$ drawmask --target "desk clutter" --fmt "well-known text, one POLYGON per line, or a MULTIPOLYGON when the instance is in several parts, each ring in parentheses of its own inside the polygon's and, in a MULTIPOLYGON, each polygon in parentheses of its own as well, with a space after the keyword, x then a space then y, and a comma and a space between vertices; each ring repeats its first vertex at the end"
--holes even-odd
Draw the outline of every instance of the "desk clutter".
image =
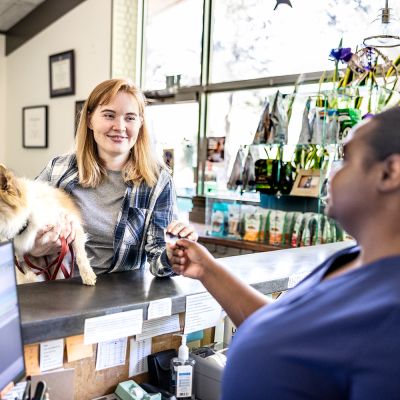
MULTIPOLYGON (((221 307, 208 292, 186 296, 185 314, 172 314, 172 302, 170 298, 157 300, 149 303, 147 309, 131 310, 85 319, 83 334, 65 338, 46 341, 36 344, 26 345, 24 349, 27 373, 41 378, 55 374, 59 374, 58 380, 65 382, 63 394, 54 398, 58 400, 70 400, 76 397, 79 390, 79 399, 95 399, 102 393, 108 393, 118 386, 113 395, 117 400, 124 399, 162 400, 167 399, 191 399, 194 391, 193 378, 195 361, 190 355, 186 340, 190 341, 192 348, 215 342, 214 327, 224 325, 225 314, 221 307), (71 379, 66 382, 66 372, 71 371, 71 379), (183 340, 177 353, 177 342, 183 340), (99 383, 99 388, 92 387, 93 382, 99 383), (168 349, 168 343, 171 348, 164 354, 163 349, 168 349), (110 375, 114 376, 116 381, 110 381, 110 375), (66 398, 62 395, 70 391, 66 398), (75 368, 80 371, 77 376, 75 368)), ((220 342, 225 337, 220 333, 220 342)))

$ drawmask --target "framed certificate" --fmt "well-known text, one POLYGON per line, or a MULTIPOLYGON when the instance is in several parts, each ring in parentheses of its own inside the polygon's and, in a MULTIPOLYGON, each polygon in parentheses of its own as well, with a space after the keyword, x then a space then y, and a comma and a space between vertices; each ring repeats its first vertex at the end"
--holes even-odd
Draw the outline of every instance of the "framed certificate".
POLYGON ((44 105, 37 106, 25 107, 22 110, 23 141, 23 148, 48 148, 48 106, 44 105))
POLYGON ((49 65, 50 87, 50 97, 55 97, 75 94, 75 81, 74 50, 70 50, 68 51, 52 55, 49 56, 49 65))

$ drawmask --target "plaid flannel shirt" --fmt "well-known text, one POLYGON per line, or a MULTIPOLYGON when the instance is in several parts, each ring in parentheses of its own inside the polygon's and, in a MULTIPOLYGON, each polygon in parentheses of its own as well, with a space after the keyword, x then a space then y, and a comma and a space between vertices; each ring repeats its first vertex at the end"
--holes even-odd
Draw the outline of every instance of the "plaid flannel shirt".
MULTIPOLYGON (((169 276, 173 273, 167 257, 165 247, 164 230, 172 220, 177 218, 176 195, 171 176, 166 170, 162 169, 156 185, 152 188, 143 183, 138 186, 127 184, 126 191, 114 231, 114 256, 110 267, 107 272, 138 269, 143 268, 147 257, 152 274, 156 276, 169 276)), ((75 154, 71 154, 53 158, 36 179, 49 182, 52 186, 63 188, 67 193, 71 193, 73 189, 78 183, 78 172, 75 154)))

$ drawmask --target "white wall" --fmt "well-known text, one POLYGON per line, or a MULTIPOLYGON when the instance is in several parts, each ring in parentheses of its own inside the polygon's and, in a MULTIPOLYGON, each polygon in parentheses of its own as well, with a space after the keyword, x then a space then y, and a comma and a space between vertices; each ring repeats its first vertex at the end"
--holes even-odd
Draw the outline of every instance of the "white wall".
POLYGON ((72 149, 74 140, 74 113, 76 100, 84 100, 95 86, 102 81, 110 78, 111 34, 111 0, 87 0, 56 21, 48 27, 12 53, 6 58, 7 76, 7 83, 6 94, 7 98, 6 139, 6 164, 19 174, 32 178, 36 176, 53 156, 64 153, 72 149), (73 48, 75 52, 75 75, 76 95, 50 98, 49 91, 49 55, 59 53, 73 48), (22 144, 22 107, 36 105, 48 105, 49 118, 48 135, 48 149, 23 149, 22 144))
POLYGON ((5 36, 0 34, 0 163, 5 163, 5 158, 6 150, 5 152, 6 130, 6 125, 5 121, 6 115, 6 101, 5 103, 6 95, 6 69, 5 46, 5 36))

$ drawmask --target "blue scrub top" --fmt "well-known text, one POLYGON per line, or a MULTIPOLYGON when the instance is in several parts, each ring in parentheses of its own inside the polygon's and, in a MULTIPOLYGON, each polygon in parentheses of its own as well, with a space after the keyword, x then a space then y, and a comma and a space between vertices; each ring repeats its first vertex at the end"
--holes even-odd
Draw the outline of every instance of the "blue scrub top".
POLYGON ((229 350, 227 365, 224 372, 222 400, 299 400, 341 400, 348 399, 355 400, 400 399, 400 256, 385 258, 331 279, 320 281, 327 273, 352 260, 359 254, 359 248, 355 246, 336 253, 314 271, 294 288, 275 302, 256 311, 238 329, 229 350))

